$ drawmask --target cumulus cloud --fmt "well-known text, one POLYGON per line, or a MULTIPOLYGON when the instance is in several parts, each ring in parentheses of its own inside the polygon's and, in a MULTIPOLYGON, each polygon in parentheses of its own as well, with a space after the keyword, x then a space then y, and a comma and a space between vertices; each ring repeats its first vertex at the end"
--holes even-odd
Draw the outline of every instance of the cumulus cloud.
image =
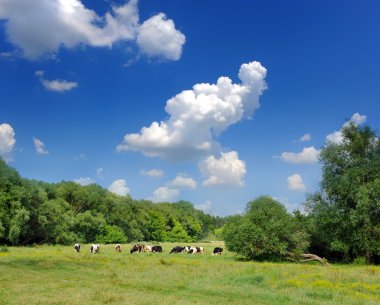
POLYGON ((242 64, 238 73, 241 83, 235 85, 229 77, 220 77, 215 84, 203 83, 194 85, 192 90, 185 90, 167 101, 165 109, 169 116, 166 121, 154 122, 148 127, 143 127, 139 133, 126 134, 122 143, 117 146, 117 151, 139 151, 150 157, 159 157, 170 160, 187 160, 221 152, 220 144, 216 141, 216 137, 229 127, 245 118, 251 117, 256 109, 260 107, 259 97, 267 87, 265 82, 266 70, 258 61, 242 64))
POLYGON ((34 137, 33 138, 33 142, 37 153, 40 154, 49 154, 49 151, 46 150, 45 147, 44 143, 39 139, 34 137))
POLYGON ((305 191, 306 189, 306 188, 303 182, 302 177, 298 174, 294 174, 294 175, 287 177, 288 187, 289 190, 301 191, 305 191))
POLYGON ((45 88, 46 89, 50 91, 60 92, 60 93, 71 90, 78 87, 78 83, 64 80, 58 80, 60 79, 54 80, 48 80, 43 77, 44 75, 44 71, 36 71, 35 74, 38 77, 45 88))
POLYGON ((89 177, 82 177, 78 179, 76 179, 73 181, 82 186, 85 186, 97 183, 91 178, 89 177))
POLYGON ((202 211, 205 213, 210 214, 212 210, 212 206, 213 206, 211 201, 208 200, 203 204, 194 205, 194 208, 202 211))
POLYGON ((169 60, 177 60, 181 57, 182 51, 182 47, 186 40, 184 35, 179 31, 175 29, 175 25, 173 21, 167 18, 165 14, 161 13, 155 16, 154 16, 146 21, 139 27, 137 37, 137 42, 140 48, 141 52, 149 57, 162 57, 169 60))
POLYGON ((6 123, 2 123, 4 124, 0 124, 0 156, 7 162, 11 161, 12 159, 12 153, 15 147, 16 140, 15 137, 15 133, 11 125, 10 125, 6 123))
POLYGON ((164 171, 156 169, 153 169, 149 170, 142 170, 141 169, 140 174, 151 177, 155 178, 162 177, 164 175, 164 171))
MULTIPOLYGON (((327 142, 325 143, 341 144, 343 140, 342 129, 335 131, 327 135, 325 141, 327 142)), ((351 119, 343 124, 342 128, 352 122, 353 123, 356 125, 360 125, 366 122, 367 117, 366 115, 362 115, 358 113, 356 113, 352 115, 351 119)))
POLYGON ((108 187, 108 191, 121 196, 124 196, 130 193, 130 189, 128 188, 125 180, 123 179, 119 179, 112 182, 112 184, 108 187))
POLYGON ((120 6, 112 5, 109 11, 103 16, 99 16, 95 11, 88 8, 79 0, 51 0, 47 1, 35 0, 1 0, 0 5, 0 19, 6 19, 5 28, 8 39, 14 45, 21 49, 26 58, 35 59, 43 55, 56 52, 62 47, 71 48, 80 46, 105 47, 111 47, 117 43, 124 42, 134 42, 141 46, 141 51, 149 56, 157 56, 172 60, 176 60, 180 57, 185 39, 184 35, 175 29, 174 21, 166 18, 164 14, 160 13, 147 20, 140 26, 139 21, 138 0, 131 0, 120 6), (149 37, 154 41, 150 44, 146 41, 149 37), (163 45, 158 46, 159 42, 163 45))
POLYGON ((311 146, 312 147, 307 147, 303 149, 300 153, 288 152, 283 152, 280 157, 282 160, 288 162, 298 164, 313 164, 318 162, 319 155, 320 151, 311 146))
POLYGON ((178 189, 165 186, 161 187, 160 187, 153 192, 153 198, 148 198, 154 202, 172 202, 175 198, 179 196, 180 192, 178 189))
POLYGON ((197 183, 196 182, 193 178, 185 176, 186 175, 180 174, 176 176, 176 178, 169 182, 168 183, 169 186, 172 187, 180 189, 194 189, 197 187, 197 183))
POLYGON ((203 186, 216 186, 220 185, 225 186, 244 186, 244 178, 246 173, 245 162, 238 159, 238 153, 234 151, 222 153, 219 159, 218 159, 211 155, 201 162, 200 163, 200 170, 205 178, 203 182, 203 186))

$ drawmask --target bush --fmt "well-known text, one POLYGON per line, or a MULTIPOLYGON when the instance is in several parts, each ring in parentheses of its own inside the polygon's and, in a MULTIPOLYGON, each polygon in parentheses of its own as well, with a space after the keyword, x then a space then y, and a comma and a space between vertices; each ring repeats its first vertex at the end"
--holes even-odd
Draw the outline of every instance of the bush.
POLYGON ((0 253, 4 253, 9 252, 9 250, 7 246, 8 245, 2 245, 4 246, 0 246, 0 253))

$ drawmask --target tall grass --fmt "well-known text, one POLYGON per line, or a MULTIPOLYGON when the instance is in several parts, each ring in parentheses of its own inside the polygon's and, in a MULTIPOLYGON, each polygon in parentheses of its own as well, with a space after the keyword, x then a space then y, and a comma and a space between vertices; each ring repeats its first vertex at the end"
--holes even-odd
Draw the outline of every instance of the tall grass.
POLYGON ((343 304, 352 305, 360 304, 371 305, 380 304, 380 268, 373 266, 334 266, 325 267, 314 264, 305 265, 286 263, 272 263, 242 262, 237 260, 234 254, 226 252, 221 256, 210 256, 212 249, 221 243, 205 243, 206 253, 202 255, 168 254, 174 244, 163 243, 164 253, 129 253, 130 245, 123 245, 123 253, 116 253, 111 245, 101 245, 100 254, 93 254, 89 252, 90 245, 82 245, 81 253, 75 253, 73 247, 53 246, 42 246, 21 248, 9 247, 9 252, 0 253, 0 304, 63 304, 67 305, 80 304, 228 304, 343 304))

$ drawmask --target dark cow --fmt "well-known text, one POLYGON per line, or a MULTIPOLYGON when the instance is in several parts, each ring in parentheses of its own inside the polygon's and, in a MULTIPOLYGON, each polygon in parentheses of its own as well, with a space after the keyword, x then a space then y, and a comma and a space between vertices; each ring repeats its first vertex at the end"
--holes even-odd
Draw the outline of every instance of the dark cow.
POLYGON ((223 248, 219 247, 215 247, 212 253, 212 255, 221 255, 223 251, 223 248))
POLYGON ((116 252, 121 252, 121 245, 120 244, 116 244, 115 247, 114 246, 116 252))
POLYGON ((145 250, 145 246, 141 244, 135 244, 130 251, 130 253, 138 252, 141 253, 139 252, 144 252, 145 250))
POLYGON ((97 244, 92 244, 90 250, 91 253, 97 254, 99 252, 100 248, 101 247, 97 244))
POLYGON ((185 249, 185 247, 177 246, 175 247, 171 250, 169 254, 174 253, 182 253, 185 249))
POLYGON ((80 244, 76 243, 74 246, 75 253, 76 251, 77 253, 80 252, 80 244))
POLYGON ((158 246, 152 246, 151 251, 152 249, 152 253, 159 252, 163 252, 163 250, 161 246, 157 245, 158 246))

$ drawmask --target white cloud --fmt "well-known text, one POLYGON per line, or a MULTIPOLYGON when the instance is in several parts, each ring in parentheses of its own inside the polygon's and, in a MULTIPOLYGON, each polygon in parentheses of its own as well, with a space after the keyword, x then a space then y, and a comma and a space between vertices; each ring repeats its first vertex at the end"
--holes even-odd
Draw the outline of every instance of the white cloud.
POLYGON ((300 163, 307 164, 313 164, 318 162, 319 155, 320 151, 311 146, 312 147, 307 147, 302 150, 303 151, 299 153, 289 152, 283 152, 280 157, 282 160, 288 162, 298 164, 302 164, 300 163))
MULTIPOLYGON (((327 135, 325 141, 326 143, 341 144, 343 140, 343 138, 342 129, 340 129, 340 130, 334 132, 327 135)), ((366 115, 362 115, 358 113, 354 113, 351 118, 348 122, 344 123, 342 127, 346 126, 351 122, 355 124, 356 125, 360 125, 366 122, 367 117, 366 115)))
POLYGON ((212 210, 212 206, 213 206, 211 201, 208 200, 203 204, 194 205, 194 208, 202 211, 205 213, 210 214, 212 210))
POLYGON ((221 153, 221 157, 218 159, 211 155, 201 162, 200 163, 200 169, 206 180, 204 180, 203 185, 206 186, 215 186, 219 185, 226 186, 244 186, 244 178, 246 173, 245 162, 238 159, 238 153, 234 151, 230 151, 232 152, 221 153))
POLYGON ((150 170, 142 170, 141 169, 140 174, 155 178, 162 177, 164 175, 164 171, 156 169, 152 169, 150 170))
POLYGON ((96 171, 96 178, 101 180, 101 179, 105 178, 103 176, 104 169, 102 168, 98 168, 96 171))
POLYGON ((7 162, 11 161, 12 159, 12 155, 11 155, 15 147, 16 140, 15 137, 15 133, 11 125, 4 123, 0 125, 0 156, 7 162))
POLYGON ((337 144, 342 143, 343 139, 343 135, 341 131, 341 130, 328 134, 326 137, 326 142, 334 143, 337 144))
POLYGON ((148 127, 143 127, 139 133, 126 134, 122 143, 117 146, 117 151, 139 151, 148 156, 156 156, 171 160, 179 160, 194 159, 221 151, 220 144, 216 141, 216 137, 229 127, 246 117, 251 117, 256 109, 260 107, 259 97, 267 87, 265 82, 266 70, 259 62, 252 62, 241 65, 239 72, 240 84, 233 84, 231 79, 227 77, 220 77, 215 84, 203 83, 194 85, 192 90, 186 90, 167 101, 165 109, 169 116, 166 121, 154 122, 148 127))
POLYGON ((302 177, 298 174, 294 174, 294 175, 287 177, 288 187, 289 190, 301 191, 305 191, 306 189, 306 188, 303 182, 302 177))
POLYGON ((362 115, 358 113, 354 113, 356 114, 353 114, 350 120, 352 122, 357 125, 360 125, 366 122, 367 117, 366 115, 362 115))
POLYGON ((179 31, 175 29, 174 21, 166 18, 165 14, 161 13, 144 22, 139 28, 137 37, 137 41, 142 53, 147 55, 149 57, 160 57, 171 60, 177 60, 181 57, 182 51, 182 47, 186 40, 184 35, 179 31))
POLYGON ((298 142, 307 142, 311 140, 311 135, 312 134, 308 133, 302 136, 298 139, 298 142))
POLYGON ((77 182, 75 183, 82 185, 80 186, 85 186, 97 183, 91 178, 89 177, 82 177, 78 179, 75 179, 74 182, 77 182))
POLYGON ((44 75, 44 71, 37 71, 36 70, 35 75, 39 77, 41 82, 45 88, 46 89, 50 91, 54 91, 62 93, 62 92, 69 91, 73 89, 78 87, 78 83, 77 82, 73 82, 62 80, 48 80, 43 77, 44 75))
POLYGON ((49 151, 46 150, 45 147, 44 143, 39 139, 34 137, 33 138, 33 142, 37 153, 40 154, 49 154, 49 151))
POLYGON ((5 30, 10 42, 22 50, 24 56, 30 59, 36 59, 41 56, 59 51, 61 47, 72 48, 81 46, 104 47, 111 47, 117 43, 124 42, 136 42, 137 36, 143 35, 141 49, 149 56, 157 56, 176 61, 181 55, 183 45, 185 41, 184 35, 175 29, 174 22, 166 19, 164 14, 160 13, 152 17, 143 23, 141 32, 139 23, 138 0, 132 0, 120 6, 112 5, 110 9, 104 16, 100 16, 94 11, 88 8, 79 0, 1 0, 0 5, 0 19, 5 19, 5 30), (147 32, 151 35, 155 34, 153 46, 149 46, 144 38, 147 32), (159 49, 156 44, 160 42, 166 44, 159 49), (157 29, 151 29, 156 25, 157 29))
POLYGON ((115 180, 108 188, 108 192, 109 191, 118 195, 123 196, 124 196, 130 193, 130 189, 127 187, 126 182, 124 179, 117 179, 119 180, 115 180))
POLYGON ((180 193, 178 189, 172 188, 165 186, 161 187, 160 187, 153 192, 153 198, 148 198, 154 202, 170 202, 174 200, 174 198, 178 197, 180 193))
POLYGON ((175 179, 169 182, 168 183, 169 186, 180 189, 194 189, 197 187, 197 183, 196 182, 193 178, 189 177, 184 176, 186 175, 178 174, 175 179))

